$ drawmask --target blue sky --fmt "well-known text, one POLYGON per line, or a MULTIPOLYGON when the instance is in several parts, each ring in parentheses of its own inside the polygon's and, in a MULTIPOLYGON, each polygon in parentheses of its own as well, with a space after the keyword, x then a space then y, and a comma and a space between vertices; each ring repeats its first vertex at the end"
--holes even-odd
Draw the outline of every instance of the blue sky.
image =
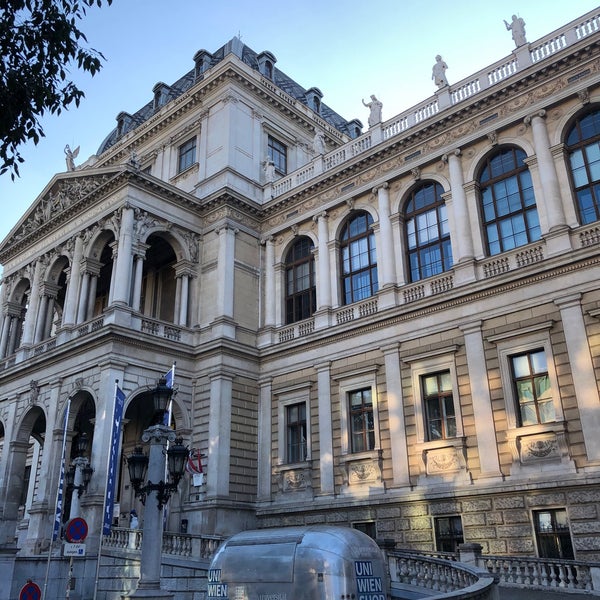
POLYGON ((73 78, 87 94, 79 108, 72 108, 58 117, 50 116, 43 119, 46 136, 37 146, 27 145, 21 149, 26 162, 20 167, 21 177, 13 182, 7 174, 0 176, 0 198, 4 215, 0 222, 0 239, 4 239, 56 172, 65 171, 64 146, 81 147, 77 165, 93 155, 116 123, 115 116, 122 110, 133 113, 150 100, 155 82, 171 83, 193 67, 193 54, 202 47, 212 53, 234 36, 241 35, 242 41, 258 52, 269 49, 277 59, 277 67, 307 88, 317 86, 324 94, 323 101, 347 119, 359 118, 366 127, 368 112, 360 100, 374 94, 383 102, 383 120, 389 119, 432 95, 435 90, 430 71, 439 53, 448 65, 447 75, 450 85, 509 55, 515 46, 503 22, 516 13, 526 21, 527 40, 534 41, 599 6, 595 0, 524 0, 512 4, 499 0, 476 2, 472 0, 381 0, 374 2, 351 0, 306 0, 292 3, 279 0, 219 0, 113 0, 113 6, 90 10, 81 28, 87 35, 89 44, 107 57, 103 70, 93 78, 73 71, 73 78))

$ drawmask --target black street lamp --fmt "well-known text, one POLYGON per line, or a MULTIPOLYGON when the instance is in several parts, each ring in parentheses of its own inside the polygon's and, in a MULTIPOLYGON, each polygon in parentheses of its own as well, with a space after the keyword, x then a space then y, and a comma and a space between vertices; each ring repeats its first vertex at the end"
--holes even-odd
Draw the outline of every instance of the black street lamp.
POLYGON ((182 437, 177 437, 166 451, 167 461, 167 468, 170 480, 166 482, 161 479, 157 484, 149 480, 146 485, 142 485, 146 477, 150 458, 145 454, 140 446, 136 447, 131 455, 127 458, 127 462, 130 479, 136 495, 141 501, 144 506, 147 495, 150 491, 156 491, 159 511, 168 502, 172 493, 177 491, 179 482, 182 478, 189 453, 189 449, 183 445, 182 437))
MULTIPOLYGON (((182 437, 177 437, 175 431, 163 423, 164 419, 160 418, 157 424, 150 425, 142 434, 142 441, 149 444, 149 454, 145 454, 139 445, 127 459, 129 475, 136 495, 147 508, 144 513, 141 562, 140 567, 141 574, 136 591, 129 595, 130 598, 150 598, 154 600, 172 598, 171 594, 160 589, 160 576, 162 552, 162 540, 164 523, 163 516, 163 508, 177 488, 184 472, 189 450, 183 444, 182 437), (147 499, 156 501, 157 510, 150 509, 151 503, 146 504, 147 499)), ((167 386, 165 378, 161 378, 152 392, 154 414, 164 415, 172 394, 172 389, 167 386)))
POLYGON ((65 475, 67 488, 72 490, 73 492, 77 491, 77 495, 73 494, 71 502, 70 515, 70 519, 79 516, 80 509, 79 500, 89 485, 92 475, 94 471, 90 464, 86 455, 89 444, 87 433, 83 432, 76 439, 75 446, 77 455, 65 475))

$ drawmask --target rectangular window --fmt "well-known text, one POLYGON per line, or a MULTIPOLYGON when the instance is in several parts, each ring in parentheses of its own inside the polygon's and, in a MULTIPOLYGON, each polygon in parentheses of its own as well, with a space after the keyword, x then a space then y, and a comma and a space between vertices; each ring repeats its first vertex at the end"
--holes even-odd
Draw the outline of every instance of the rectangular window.
POLYGON ((373 450, 375 447, 375 438, 373 404, 371 387, 361 390, 349 392, 348 396, 349 404, 350 436, 350 440, 351 452, 355 453, 373 450))
POLYGON ((375 540, 377 539, 376 522, 356 522, 352 524, 352 527, 366 534, 370 537, 375 540))
POLYGON ((287 446, 287 463, 294 463, 306 461, 306 454, 307 450, 306 437, 307 430, 306 423, 306 405, 303 401, 303 403, 293 404, 286 406, 286 424, 287 446))
POLYGON ((443 371, 438 373, 425 375, 421 377, 422 393, 424 405, 425 425, 427 441, 453 438, 457 436, 456 420, 452 390, 452 382, 450 371, 443 371))
POLYGON ((285 175, 287 172, 287 147, 276 139, 268 135, 268 157, 273 163, 276 171, 280 174, 285 175))
POLYGON ((550 509, 533 512, 538 549, 539 558, 547 558, 569 560, 574 560, 574 554, 566 510, 562 508, 560 509, 550 509))
POLYGON ((436 545, 436 550, 443 552, 456 552, 458 549, 458 545, 464 543, 462 523, 461 516, 454 516, 436 517, 434 521, 436 545))
POLYGON ((178 174, 186 170, 194 164, 196 159, 195 155, 196 149, 196 138, 192 138, 183 144, 179 147, 178 158, 178 174))
POLYGON ((524 426, 554 422, 556 418, 553 396, 547 364, 546 353, 542 348, 510 357, 517 406, 519 426, 524 426))

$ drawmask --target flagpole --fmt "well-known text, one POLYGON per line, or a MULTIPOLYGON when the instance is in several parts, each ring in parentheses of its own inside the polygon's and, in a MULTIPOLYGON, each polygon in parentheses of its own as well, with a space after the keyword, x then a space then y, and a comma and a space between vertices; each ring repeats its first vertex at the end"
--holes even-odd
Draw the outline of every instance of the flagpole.
MULTIPOLYGON (((93 600, 96 600, 98 589, 100 565, 101 561, 101 554, 104 536, 104 522, 107 504, 107 493, 104 494, 102 517, 102 523, 100 531, 100 536, 98 550, 96 569, 95 579, 93 600)), ((119 380, 115 379, 115 387, 113 397, 114 398, 113 413, 111 432, 111 444, 112 446, 113 431, 117 402, 118 386, 119 380)), ((108 454, 106 467, 107 477, 108 478, 111 460, 111 450, 106 454, 108 454)))
POLYGON ((59 479, 56 496, 53 527, 51 541, 48 552, 48 558, 45 576, 43 597, 45 598, 46 594, 53 547, 58 535, 62 518, 63 488, 64 484, 66 444, 68 421, 70 411, 71 399, 69 396, 64 419, 62 447, 61 452, 61 463, 59 473, 59 479))
MULTIPOLYGON (((172 411, 173 405, 173 400, 171 396, 168 406, 166 420, 163 416, 163 422, 167 427, 171 426, 172 411)), ((174 388, 175 378, 175 371, 176 361, 174 361, 172 365, 171 371, 170 386, 168 379, 168 371, 167 376, 167 385, 172 389, 174 388)), ((167 505, 166 504, 163 509, 163 530, 166 530, 168 511, 167 505)), ((168 471, 168 462, 165 463, 164 481, 167 481, 168 471)), ((167 439, 166 446, 166 452, 169 448, 169 442, 167 439)))

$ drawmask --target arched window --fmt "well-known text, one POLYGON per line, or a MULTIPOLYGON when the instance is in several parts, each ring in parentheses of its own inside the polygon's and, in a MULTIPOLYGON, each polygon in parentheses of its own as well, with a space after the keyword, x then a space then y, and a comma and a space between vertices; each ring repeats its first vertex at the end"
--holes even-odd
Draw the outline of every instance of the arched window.
POLYGON ((570 162, 572 183, 577 201, 577 205, 581 224, 586 224, 600 219, 600 111, 596 110, 577 119, 567 136, 566 143, 570 162))
POLYGON ((293 245, 286 255, 285 264, 285 299, 286 323, 293 323, 310 317, 316 309, 316 293, 314 267, 314 258, 312 253, 314 246, 310 238, 300 237, 293 245))
POLYGON ((441 185, 435 182, 427 182, 416 188, 411 194, 405 209, 405 226, 411 281, 417 281, 449 270, 452 266, 452 253, 446 206, 441 196, 443 192, 441 185))
POLYGON ((374 235, 371 229, 373 221, 371 215, 365 212, 360 212, 349 218, 342 230, 340 239, 341 255, 342 289, 343 303, 348 304, 370 297, 378 290, 377 262, 374 235))
POLYGON ((479 178, 481 207, 489 255, 495 255, 529 243, 538 240, 541 235, 531 176, 525 161, 526 155, 523 150, 512 147, 504 147, 487 157, 484 167, 479 178))

